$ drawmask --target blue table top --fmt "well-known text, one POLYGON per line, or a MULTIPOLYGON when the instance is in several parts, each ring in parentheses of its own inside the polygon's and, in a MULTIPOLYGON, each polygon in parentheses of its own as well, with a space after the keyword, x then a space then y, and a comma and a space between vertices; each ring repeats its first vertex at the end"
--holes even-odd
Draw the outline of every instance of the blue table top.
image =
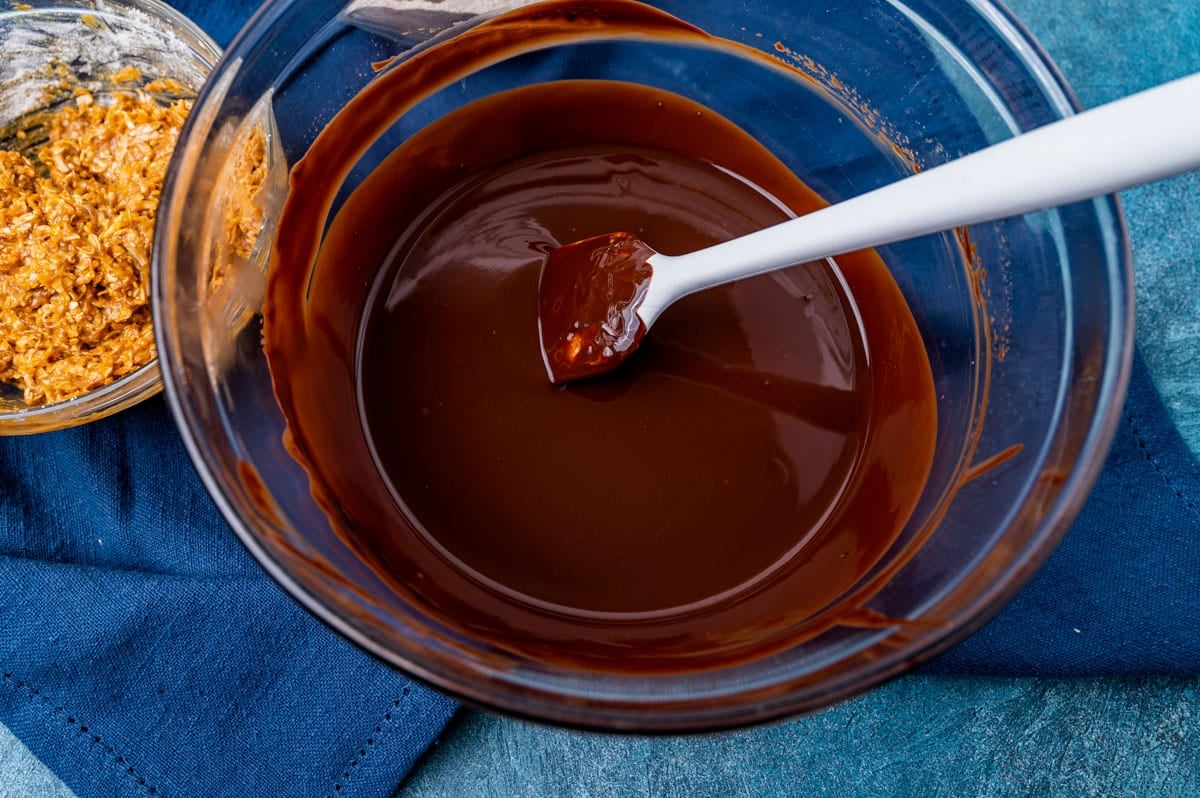
MULTIPOLYGON (((781 795, 1013 795, 1200 796, 1200 725, 1196 721, 1200 679, 1116 680, 1013 680, 910 676, 815 715, 760 729, 706 737, 664 738, 617 737, 553 730, 465 709, 397 794, 406 798, 437 796, 553 795, 758 796, 781 795)), ((1200 448, 1200 289, 1200 173, 1124 193, 1123 197, 1136 259, 1138 341, 1174 420, 1195 452, 1200 448)), ((1086 107, 1200 70, 1200 5, 1193 0, 1165 0, 1152 6, 1108 0, 1009 0, 1009 5, 1052 55, 1086 107)), ((72 793, 0 726, 0 796, 68 797, 72 793)))

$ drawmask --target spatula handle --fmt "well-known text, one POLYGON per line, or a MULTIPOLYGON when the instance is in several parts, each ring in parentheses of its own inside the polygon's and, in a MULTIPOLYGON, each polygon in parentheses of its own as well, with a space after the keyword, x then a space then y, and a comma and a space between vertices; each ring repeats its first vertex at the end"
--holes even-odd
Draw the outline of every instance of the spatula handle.
POLYGON ((648 326, 667 304, 694 291, 790 265, 981 222, 1008 217, 1082 200, 1200 168, 1200 77, 1198 73, 1054 123, 836 205, 687 256, 686 268, 670 269, 671 258, 655 255, 652 289, 638 312, 648 326))

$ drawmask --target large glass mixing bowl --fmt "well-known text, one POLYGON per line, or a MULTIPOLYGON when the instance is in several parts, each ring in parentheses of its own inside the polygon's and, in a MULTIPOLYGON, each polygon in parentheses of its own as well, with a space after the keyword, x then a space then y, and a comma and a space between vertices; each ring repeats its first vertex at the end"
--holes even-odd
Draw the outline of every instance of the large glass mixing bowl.
MULTIPOLYGON (((475 16, 522 4, 464 0, 439 5, 395 0, 275 0, 264 7, 231 46, 201 95, 181 140, 162 202, 154 261, 154 310, 167 395, 196 466, 230 524, 269 571, 301 602, 350 639, 414 675, 469 701, 538 719, 599 729, 690 730, 729 727, 814 709, 901 673, 967 635, 1011 597, 1052 550, 1080 507, 1101 467, 1121 406, 1132 344, 1130 264, 1119 206, 1110 197, 887 247, 880 251, 912 308, 934 370, 939 426, 932 474, 913 518, 884 558, 851 589, 864 607, 854 619, 784 651, 736 666, 665 676, 590 673, 532 660, 473 639, 402 599, 334 530, 311 496, 306 472, 288 455, 261 340, 261 302, 275 219, 288 190, 287 167, 304 154, 318 132, 374 75, 371 65, 459 35, 477 23, 475 16), (266 179, 246 190, 247 158, 266 179)), ((430 90, 427 99, 402 115, 350 173, 342 197, 406 136, 451 109, 504 88, 567 77, 620 79, 665 88, 715 109, 755 135, 828 201, 847 198, 1073 113, 1076 105, 1046 55, 1006 10, 986 0, 853 0, 846 2, 658 0, 652 4, 742 48, 665 43, 638 37, 573 39, 538 48, 430 90)))

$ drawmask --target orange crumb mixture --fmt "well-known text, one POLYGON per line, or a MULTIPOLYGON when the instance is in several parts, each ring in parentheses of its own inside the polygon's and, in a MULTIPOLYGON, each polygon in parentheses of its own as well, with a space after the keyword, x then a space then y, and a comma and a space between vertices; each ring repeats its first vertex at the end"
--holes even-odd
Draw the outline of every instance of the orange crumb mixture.
POLYGON ((149 303, 150 248, 157 205, 169 158, 191 104, 186 99, 162 106, 147 94, 129 92, 100 100, 87 93, 78 94, 74 104, 50 115, 49 141, 38 150, 35 161, 15 151, 0 151, 0 380, 20 388, 27 405, 66 400, 117 380, 155 358, 149 303))

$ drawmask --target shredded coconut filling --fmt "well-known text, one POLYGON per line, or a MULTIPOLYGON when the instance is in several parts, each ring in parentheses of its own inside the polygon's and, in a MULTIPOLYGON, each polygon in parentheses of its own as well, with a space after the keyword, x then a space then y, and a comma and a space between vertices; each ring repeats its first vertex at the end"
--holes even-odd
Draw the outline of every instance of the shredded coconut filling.
POLYGON ((99 98, 82 91, 73 104, 51 114, 49 141, 37 151, 35 160, 15 151, 0 151, 0 380, 18 387, 29 405, 64 401, 119 379, 155 359, 149 302, 149 259, 156 209, 171 153, 191 103, 184 99, 162 106, 149 95, 166 87, 155 82, 141 90, 99 98))

